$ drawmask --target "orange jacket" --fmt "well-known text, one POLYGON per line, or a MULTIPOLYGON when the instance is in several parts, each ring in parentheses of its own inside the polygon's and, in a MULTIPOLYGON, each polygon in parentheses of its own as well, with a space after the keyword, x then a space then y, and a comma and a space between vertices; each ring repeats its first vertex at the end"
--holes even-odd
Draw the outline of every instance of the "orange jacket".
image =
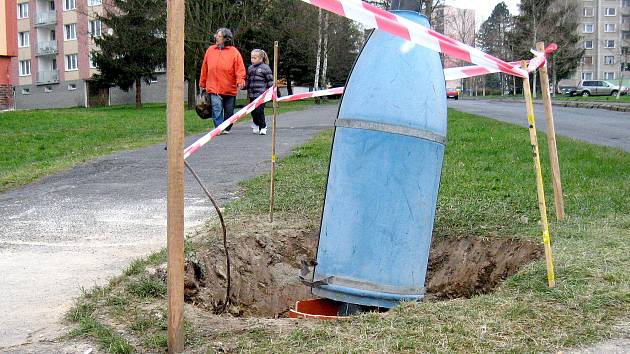
POLYGON ((207 50, 205 54, 201 70, 199 86, 206 89, 208 93, 219 94, 233 96, 237 96, 237 84, 245 84, 246 72, 242 57, 236 47, 232 46, 228 46, 222 49, 216 45, 212 45, 207 50))

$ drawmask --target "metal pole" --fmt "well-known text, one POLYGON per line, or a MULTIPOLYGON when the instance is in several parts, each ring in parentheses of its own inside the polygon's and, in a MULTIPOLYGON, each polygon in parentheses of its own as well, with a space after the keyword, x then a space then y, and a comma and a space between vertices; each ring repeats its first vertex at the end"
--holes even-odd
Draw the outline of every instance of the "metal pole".
POLYGON ((184 332, 183 321, 184 299, 184 183, 184 161, 183 157, 184 133, 184 86, 184 1, 179 0, 168 0, 167 5, 167 84, 168 88, 167 97, 167 155, 168 159, 167 164, 167 242, 168 264, 167 268, 168 322, 167 326, 168 338, 168 353, 174 353, 184 352, 184 332))
POLYGON ((275 192, 275 174, 276 152, 276 126, 277 110, 278 106, 276 97, 277 93, 277 84, 278 62, 278 41, 274 41, 274 58, 273 81, 274 98, 272 102, 273 111, 272 128, 272 143, 271 166, 270 198, 270 222, 273 222, 274 196, 275 192))
MULTIPOLYGON (((550 241, 549 227, 547 217, 544 189, 537 137, 533 104, 530 88, 529 78, 527 75, 523 80, 523 88, 526 105, 529 128, 531 146, 533 151, 533 156, 535 168, 538 200, 538 203, 541 216, 541 223, 543 234, 543 238, 547 269, 548 286, 551 288, 555 287, 555 278, 552 251, 550 241)), ((527 69, 527 61, 522 63, 524 69, 527 69)))
MULTIPOLYGON (((549 91, 549 80, 547 66, 543 65, 540 69, 540 78, 546 119, 547 135, 547 139, 552 172, 552 177, 554 196, 554 205, 555 207, 557 220, 564 220, 564 206, 562 189, 558 156, 556 142, 556 138, 551 98, 549 91)), ((545 50, 544 42, 538 42, 536 45, 538 52, 544 52, 545 50)))

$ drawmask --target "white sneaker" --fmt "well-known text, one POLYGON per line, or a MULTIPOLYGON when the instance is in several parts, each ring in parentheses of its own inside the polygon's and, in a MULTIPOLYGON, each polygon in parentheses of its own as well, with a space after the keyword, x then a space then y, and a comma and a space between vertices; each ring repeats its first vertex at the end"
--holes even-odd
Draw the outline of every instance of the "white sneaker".
POLYGON ((253 134, 259 134, 260 129, 259 128, 258 126, 254 125, 252 125, 252 130, 253 134))
POLYGON ((262 135, 266 135, 267 133, 267 128, 262 128, 261 130, 260 128, 259 134, 262 135))

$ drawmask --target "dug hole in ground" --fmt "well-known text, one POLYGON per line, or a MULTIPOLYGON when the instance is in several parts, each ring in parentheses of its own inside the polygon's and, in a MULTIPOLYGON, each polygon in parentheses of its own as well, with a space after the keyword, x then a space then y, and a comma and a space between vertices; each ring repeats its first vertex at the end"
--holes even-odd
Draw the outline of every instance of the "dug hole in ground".
MULTIPOLYGON (((267 221, 269 215, 227 217, 228 244, 231 262, 231 291, 229 313, 236 317, 278 318, 287 316, 289 308, 294 306, 296 301, 313 298, 309 288, 298 280, 302 260, 315 260, 319 234, 317 227, 300 220, 282 215, 275 216, 273 227, 267 221)), ((437 301, 483 294, 491 292, 506 278, 516 273, 525 265, 544 256, 542 244, 513 237, 441 237, 437 234, 433 239, 429 260, 426 284, 427 294, 425 301, 437 301)), ((186 258, 185 267, 185 302, 215 315, 224 307, 227 280, 225 254, 222 244, 220 226, 214 225, 198 232, 193 238, 196 245, 186 258)), ((153 276, 166 284, 166 263, 156 268, 147 270, 153 276)), ((217 322, 216 325, 223 327, 225 323, 217 322)), ((205 325, 213 325, 205 321, 205 325)))

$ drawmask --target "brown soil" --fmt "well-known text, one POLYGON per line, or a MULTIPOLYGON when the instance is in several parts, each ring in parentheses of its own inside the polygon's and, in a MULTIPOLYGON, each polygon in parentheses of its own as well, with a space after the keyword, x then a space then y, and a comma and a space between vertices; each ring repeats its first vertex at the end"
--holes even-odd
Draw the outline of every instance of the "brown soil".
MULTIPOLYGON (((228 225, 229 250, 231 259, 231 290, 229 313, 238 316, 269 317, 283 317, 295 301, 312 297, 309 288, 299 282, 298 277, 301 261, 314 259, 316 250, 318 233, 315 227, 302 221, 279 216, 275 219, 273 232, 270 224, 261 220, 266 220, 266 216, 259 216, 255 222, 250 219, 231 220, 228 225)), ((491 292, 507 277, 516 273, 521 267, 542 256, 542 247, 537 243, 516 238, 495 238, 465 237, 444 239, 439 237, 434 237, 430 255, 427 282, 427 299, 439 299, 465 297, 491 292)), ((207 239, 186 262, 185 300, 196 307, 216 312, 224 307, 226 280, 225 255, 220 243, 220 233, 216 228, 196 236, 207 239)))

